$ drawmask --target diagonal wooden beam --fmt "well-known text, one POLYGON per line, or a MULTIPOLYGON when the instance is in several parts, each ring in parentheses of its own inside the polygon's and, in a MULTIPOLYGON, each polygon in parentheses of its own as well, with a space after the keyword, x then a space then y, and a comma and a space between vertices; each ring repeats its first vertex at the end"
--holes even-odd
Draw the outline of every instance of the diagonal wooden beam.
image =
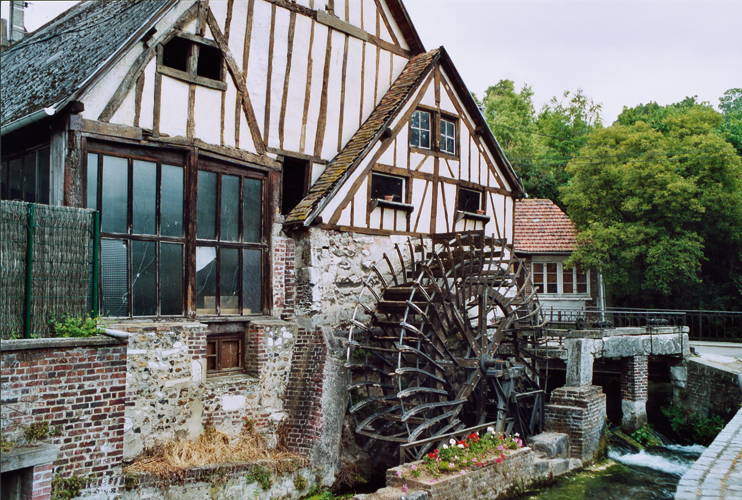
POLYGON ((207 22, 216 42, 223 53, 229 70, 235 84, 242 95, 242 105, 256 150, 259 155, 265 154, 266 150, 258 125, 257 119, 250 99, 244 75, 241 71, 231 52, 224 36, 211 10, 212 9, 208 9, 207 16, 207 22))

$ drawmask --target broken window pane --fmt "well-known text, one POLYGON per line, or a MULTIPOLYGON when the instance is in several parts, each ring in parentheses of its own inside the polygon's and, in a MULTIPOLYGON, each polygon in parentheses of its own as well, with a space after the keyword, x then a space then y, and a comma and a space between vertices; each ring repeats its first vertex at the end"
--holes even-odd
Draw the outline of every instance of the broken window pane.
POLYGON ((151 241, 132 241, 132 294, 133 316, 152 316, 157 314, 156 303, 157 286, 156 279, 156 243, 151 241))
POLYGON ((104 156, 103 161, 102 188, 101 215, 102 231, 112 233, 127 233, 127 222, 128 174, 128 161, 124 158, 104 156))
POLYGON ((221 214, 220 239, 223 241, 238 241, 239 233, 239 202, 240 178, 235 176, 223 175, 222 180, 221 205, 221 214))
POLYGON ((183 235, 183 168, 178 166, 162 164, 162 169, 161 210, 161 234, 164 236, 174 236, 178 237, 183 235))
POLYGON ((161 312, 162 315, 181 315, 183 311, 183 245, 178 244, 162 243, 161 248, 160 280, 161 312))
POLYGON ((157 166, 155 163, 138 160, 133 160, 133 195, 132 204, 133 210, 132 231, 136 234, 156 234, 156 203, 157 181, 157 166))
POLYGON ((127 256, 127 246, 125 241, 119 240, 101 239, 101 272, 102 294, 102 304, 101 316, 128 316, 127 256))
POLYGON ((196 252, 196 290, 197 314, 216 314, 216 261, 216 247, 197 247, 196 252))
POLYGON ((217 174, 213 172, 199 171, 198 176, 197 224, 197 237, 201 239, 215 239, 216 235, 216 202, 217 174))
POLYGON ((239 250, 235 248, 222 248, 220 251, 220 304, 221 314, 239 314, 239 250))
POLYGON ((255 249, 244 249, 243 254, 243 314, 258 314, 262 313, 262 251, 255 249))

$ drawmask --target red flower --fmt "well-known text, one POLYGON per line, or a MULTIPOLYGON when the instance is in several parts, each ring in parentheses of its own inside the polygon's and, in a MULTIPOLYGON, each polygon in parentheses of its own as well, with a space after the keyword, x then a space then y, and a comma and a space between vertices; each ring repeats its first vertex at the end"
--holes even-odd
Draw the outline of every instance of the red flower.
POLYGON ((504 459, 505 458, 505 454, 503 453, 501 453, 501 458, 504 459))
POLYGON ((501 458, 497 458, 496 460, 496 464, 497 462, 498 464, 502 462, 502 459, 501 458))
POLYGON ((483 463, 482 462, 478 462, 477 465, 477 466, 482 467, 483 465, 483 463))
POLYGON ((470 447, 469 443, 464 440, 461 440, 456 443, 464 446, 464 448, 468 448, 470 447))

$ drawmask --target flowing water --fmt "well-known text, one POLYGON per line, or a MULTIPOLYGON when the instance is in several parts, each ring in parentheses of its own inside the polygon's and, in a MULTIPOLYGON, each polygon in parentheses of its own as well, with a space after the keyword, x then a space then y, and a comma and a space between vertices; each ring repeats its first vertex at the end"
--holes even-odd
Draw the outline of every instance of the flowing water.
POLYGON ((533 493, 520 496, 519 500, 673 500, 678 482, 682 476, 700 456, 705 448, 699 445, 685 446, 669 444, 636 452, 627 448, 611 447, 606 460, 581 472, 558 481, 552 486, 533 493))

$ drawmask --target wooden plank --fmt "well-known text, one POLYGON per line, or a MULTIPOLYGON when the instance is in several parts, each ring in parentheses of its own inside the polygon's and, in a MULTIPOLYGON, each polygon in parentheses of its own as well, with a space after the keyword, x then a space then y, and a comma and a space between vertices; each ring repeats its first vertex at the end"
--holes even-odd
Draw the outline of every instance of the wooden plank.
POLYGON ((136 82, 135 93, 135 114, 133 123, 134 127, 139 127, 140 118, 141 114, 141 107, 143 92, 145 81, 145 74, 143 71, 136 82))
POLYGON ((292 61, 296 19, 296 13, 291 10, 288 32, 288 37, 287 60, 285 74, 281 107, 279 121, 279 142, 280 148, 284 148, 284 132, 286 112, 289 89, 290 76, 292 61))
POLYGON ((165 66, 158 64, 157 68, 157 72, 165 75, 185 82, 223 91, 227 89, 226 83, 216 80, 194 75, 165 66))
POLYGON ((399 56, 409 59, 412 57, 412 53, 409 51, 387 42, 380 38, 369 33, 368 37, 368 41, 378 47, 399 56))
POLYGON ((331 28, 364 41, 369 40, 369 35, 365 31, 322 10, 316 10, 316 21, 331 28))
POLYGON ((231 31, 231 25, 233 13, 234 0, 228 0, 227 5, 227 10, 225 23, 224 36, 226 41, 229 42, 230 35, 231 31))
POLYGON ((430 181, 426 181, 422 199, 419 205, 418 212, 413 230, 414 231, 416 232, 419 226, 419 223, 422 212, 422 208, 424 205, 430 181))
POLYGON ((384 10, 380 0, 374 0, 377 6, 378 11, 383 22, 389 33, 392 38, 394 44, 401 48, 398 38, 396 35, 384 10))
POLYGON ((155 137, 159 136, 160 120, 161 99, 162 75, 161 73, 155 71, 154 94, 153 117, 153 136, 155 137))
POLYGON ((243 46, 243 51, 242 72, 245 78, 247 77, 251 40, 254 12, 254 6, 255 0, 249 0, 248 3, 246 25, 243 46))
POLYGON ((432 189, 431 196, 432 200, 431 211, 431 232, 437 232, 437 223, 438 201, 439 181, 438 183, 439 171, 439 158, 434 157, 434 178, 432 184, 432 189))
POLYGON ((501 233, 499 228, 498 215, 497 217, 496 207, 494 199, 493 194, 494 193, 490 192, 488 194, 490 201, 490 203, 493 209, 493 217, 495 224, 497 238, 500 239, 502 238, 501 233))
POLYGON ((242 95, 239 89, 236 93, 235 106, 234 123, 235 121, 234 130, 234 142, 236 147, 239 148, 240 146, 240 135, 241 123, 242 101, 242 95))
POLYGON ((292 0, 264 0, 267 2, 283 8, 295 13, 303 15, 312 18, 316 18, 316 11, 312 8, 308 8, 296 3, 292 0))
POLYGON ((213 35, 224 55, 225 61, 235 84, 242 95, 242 105, 250 130, 251 134, 257 153, 261 155, 265 153, 265 145, 260 134, 254 110, 247 89, 244 75, 240 70, 228 46, 212 13, 210 11, 207 20, 213 35))
POLYGON ((138 127, 133 127, 125 125, 112 124, 99 121, 85 119, 78 115, 71 115, 69 127, 72 130, 99 135, 124 138, 138 140, 142 140, 142 129, 138 127))
POLYGON ((225 144, 224 134, 225 130, 226 112, 226 92, 221 92, 220 115, 220 145, 224 146, 225 144))
POLYGON ((208 4, 209 4, 209 0, 199 0, 198 4, 199 10, 195 31, 198 36, 203 37, 205 33, 206 22, 205 22, 207 11, 210 11, 208 4))
POLYGON ((345 108, 346 81, 347 77, 348 54, 349 44, 349 37, 346 35, 344 45, 344 52, 341 76, 340 110, 339 119, 338 141, 337 146, 337 152, 340 152, 342 148, 345 108))
MULTIPOLYGON (((360 90, 359 118, 358 123, 359 128, 363 124, 364 110, 365 81, 366 54, 366 50, 367 42, 362 42, 361 61, 360 90)), ((361 9, 363 9, 363 2, 361 2, 361 9)))
MULTIPOLYGON (((98 117, 98 121, 108 122, 119 108, 148 63, 157 55, 157 48, 160 44, 165 43, 174 35, 170 32, 165 34, 140 54, 129 69, 119 85, 119 86, 98 117)), ((195 19, 198 12, 198 5, 194 4, 176 21, 171 30, 180 30, 195 19)))
POLYGON ((271 4, 271 21, 269 45, 267 74, 266 79, 266 85, 264 118, 263 141, 267 146, 269 143, 270 134, 271 101, 273 62, 275 39, 276 9, 276 4, 271 4))
POLYGON ((306 132, 308 121, 308 116, 311 98, 311 94, 313 74, 313 46, 315 34, 315 28, 316 22, 312 19, 311 24, 309 45, 307 67, 307 79, 305 89, 303 112, 301 127, 300 143, 299 150, 303 153, 306 147, 306 132))
POLYGON ((270 147, 266 147, 266 152, 273 154, 308 160, 314 163, 323 164, 327 164, 328 161, 318 157, 302 153, 298 153, 293 151, 288 151, 278 148, 270 147))
POLYGON ((328 96, 329 76, 331 64, 332 46, 332 37, 333 31, 328 28, 327 44, 323 74, 323 80, 320 104, 320 113, 318 119, 317 131, 315 139, 314 152, 314 156, 321 157, 324 140, 324 136, 326 131, 328 96))

